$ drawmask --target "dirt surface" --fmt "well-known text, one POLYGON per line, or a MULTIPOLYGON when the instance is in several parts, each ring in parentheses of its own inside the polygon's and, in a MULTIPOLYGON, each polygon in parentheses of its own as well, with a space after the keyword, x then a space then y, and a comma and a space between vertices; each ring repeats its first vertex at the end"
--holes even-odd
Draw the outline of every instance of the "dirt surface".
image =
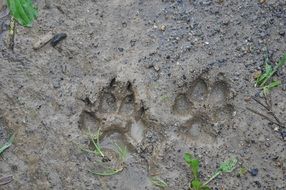
MULTIPOLYGON (((204 182, 215 172, 221 162, 231 157, 236 157, 239 163, 233 172, 222 175, 209 184, 213 189, 242 190, 250 189, 281 190, 286 189, 286 144, 282 137, 282 126, 277 130, 277 126, 266 119, 248 110, 247 106, 266 115, 266 110, 248 97, 258 94, 259 89, 254 87, 254 75, 263 68, 263 58, 268 48, 272 61, 277 61, 286 51, 286 0, 266 0, 264 4, 254 0, 230 0, 226 1, 204 0, 107 0, 103 1, 95 0, 36 0, 40 16, 31 28, 17 27, 14 53, 7 48, 7 25, 9 21, 7 17, 1 18, 0 89, 0 146, 7 140, 11 132, 16 132, 15 143, 0 156, 0 177, 11 175, 15 178, 11 183, 1 186, 0 189, 111 189, 128 190, 159 189, 152 184, 150 176, 158 176, 168 184, 167 189, 188 189, 188 184, 192 177, 191 171, 183 161, 183 152, 189 152, 201 160, 200 176, 204 182), (86 135, 87 130, 94 132, 101 128, 100 143, 108 156, 107 165, 118 165, 113 143, 128 147, 129 154, 120 173, 102 178, 88 171, 101 171, 103 164, 98 163, 99 158, 93 154, 82 151, 81 146, 87 147, 91 144, 86 135), (38 50, 33 50, 33 43, 49 32, 57 33, 64 32, 68 36, 54 48, 49 44, 38 50), (248 170, 259 169, 256 177, 247 172, 239 177, 240 167, 248 170)), ((272 91, 273 112, 286 124, 286 92, 286 67, 275 76, 285 85, 272 91)))

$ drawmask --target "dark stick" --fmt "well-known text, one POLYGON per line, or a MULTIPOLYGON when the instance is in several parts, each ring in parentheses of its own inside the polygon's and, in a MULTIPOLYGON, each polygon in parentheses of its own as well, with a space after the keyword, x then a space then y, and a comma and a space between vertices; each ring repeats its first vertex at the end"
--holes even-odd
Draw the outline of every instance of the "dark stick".
POLYGON ((270 111, 269 108, 270 107, 268 107, 264 104, 254 97, 252 97, 253 100, 262 106, 269 111, 270 111))
POLYGON ((271 105, 267 104, 267 105, 264 104, 260 101, 254 97, 252 97, 253 100, 265 108, 271 116, 273 116, 276 121, 281 125, 282 125, 282 123, 272 110, 269 106, 271 105))
POLYGON ((272 120, 272 119, 265 115, 261 113, 256 111, 249 107, 247 107, 248 110, 262 117, 263 117, 272 123, 275 124, 280 127, 284 128, 284 126, 279 123, 276 122, 272 120))

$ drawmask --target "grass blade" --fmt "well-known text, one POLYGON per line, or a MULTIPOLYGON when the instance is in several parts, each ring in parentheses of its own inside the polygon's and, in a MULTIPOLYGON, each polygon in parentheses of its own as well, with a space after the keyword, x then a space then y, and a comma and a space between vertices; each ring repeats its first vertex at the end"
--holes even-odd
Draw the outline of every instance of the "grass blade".
POLYGON ((152 177, 151 180, 152 184, 158 187, 163 188, 168 187, 168 184, 163 180, 158 177, 152 177))
POLYGON ((91 170, 87 170, 94 175, 103 176, 111 176, 116 174, 122 171, 123 169, 124 168, 120 168, 118 169, 108 169, 102 172, 90 171, 91 170))
MULTIPOLYGON (((267 75, 263 81, 260 85, 262 87, 266 85, 266 84, 269 80, 278 70, 280 68, 284 65, 286 64, 286 52, 280 59, 272 71, 267 74, 267 75)), ((267 72, 267 67, 266 70, 267 72)))
POLYGON ((119 156, 119 160, 122 162, 124 162, 126 159, 128 155, 128 150, 126 146, 122 146, 124 147, 118 145, 117 143, 113 143, 115 144, 116 152, 117 152, 119 156))
POLYGON ((8 142, 7 142, 1 147, 0 148, 0 155, 7 149, 11 146, 14 140, 15 134, 12 134, 9 139, 8 142))

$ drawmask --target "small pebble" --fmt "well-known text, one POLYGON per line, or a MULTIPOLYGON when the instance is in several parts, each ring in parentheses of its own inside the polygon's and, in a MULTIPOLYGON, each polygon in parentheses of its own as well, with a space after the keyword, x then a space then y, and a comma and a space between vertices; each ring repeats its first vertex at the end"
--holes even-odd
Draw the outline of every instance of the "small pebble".
POLYGON ((160 69, 160 67, 156 65, 155 64, 154 68, 157 73, 160 69))
POLYGON ((51 45, 54 47, 61 41, 67 37, 67 34, 65 33, 59 33, 57 34, 53 37, 51 41, 51 45))
POLYGON ((285 31, 279 31, 279 35, 284 36, 285 36, 285 31))
POLYGON ((257 176, 258 172, 258 169, 256 168, 254 168, 249 171, 249 172, 251 175, 252 176, 257 176))
POLYGON ((165 25, 161 25, 160 28, 161 31, 165 31, 166 30, 166 26, 165 25))

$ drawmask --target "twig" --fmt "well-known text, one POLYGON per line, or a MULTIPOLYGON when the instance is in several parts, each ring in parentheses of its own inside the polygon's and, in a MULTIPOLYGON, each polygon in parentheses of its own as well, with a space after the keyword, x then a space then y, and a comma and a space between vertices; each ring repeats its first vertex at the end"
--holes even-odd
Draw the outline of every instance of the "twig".
POLYGON ((272 105, 271 100, 270 98, 268 102, 266 98, 266 101, 267 105, 264 104, 260 101, 254 97, 252 97, 253 100, 265 108, 271 116, 275 117, 274 118, 277 122, 278 123, 283 126, 283 125, 282 123, 272 110, 272 105))
POLYGON ((269 107, 264 104, 254 97, 252 97, 253 100, 262 106, 269 111, 269 107))
POLYGON ((9 175, 11 176, 5 176, 0 178, 0 186, 5 185, 11 182, 12 180, 13 182, 13 176, 9 175))
POLYGON ((10 21, 9 35, 11 37, 8 39, 10 39, 9 43, 9 47, 13 52, 14 48, 14 44, 15 34, 16 24, 15 19, 12 15, 10 21))
POLYGON ((263 117, 272 123, 277 125, 277 126, 285 128, 284 127, 283 125, 272 120, 272 119, 265 115, 257 111, 252 109, 253 108, 247 107, 248 110, 262 117, 263 117))

